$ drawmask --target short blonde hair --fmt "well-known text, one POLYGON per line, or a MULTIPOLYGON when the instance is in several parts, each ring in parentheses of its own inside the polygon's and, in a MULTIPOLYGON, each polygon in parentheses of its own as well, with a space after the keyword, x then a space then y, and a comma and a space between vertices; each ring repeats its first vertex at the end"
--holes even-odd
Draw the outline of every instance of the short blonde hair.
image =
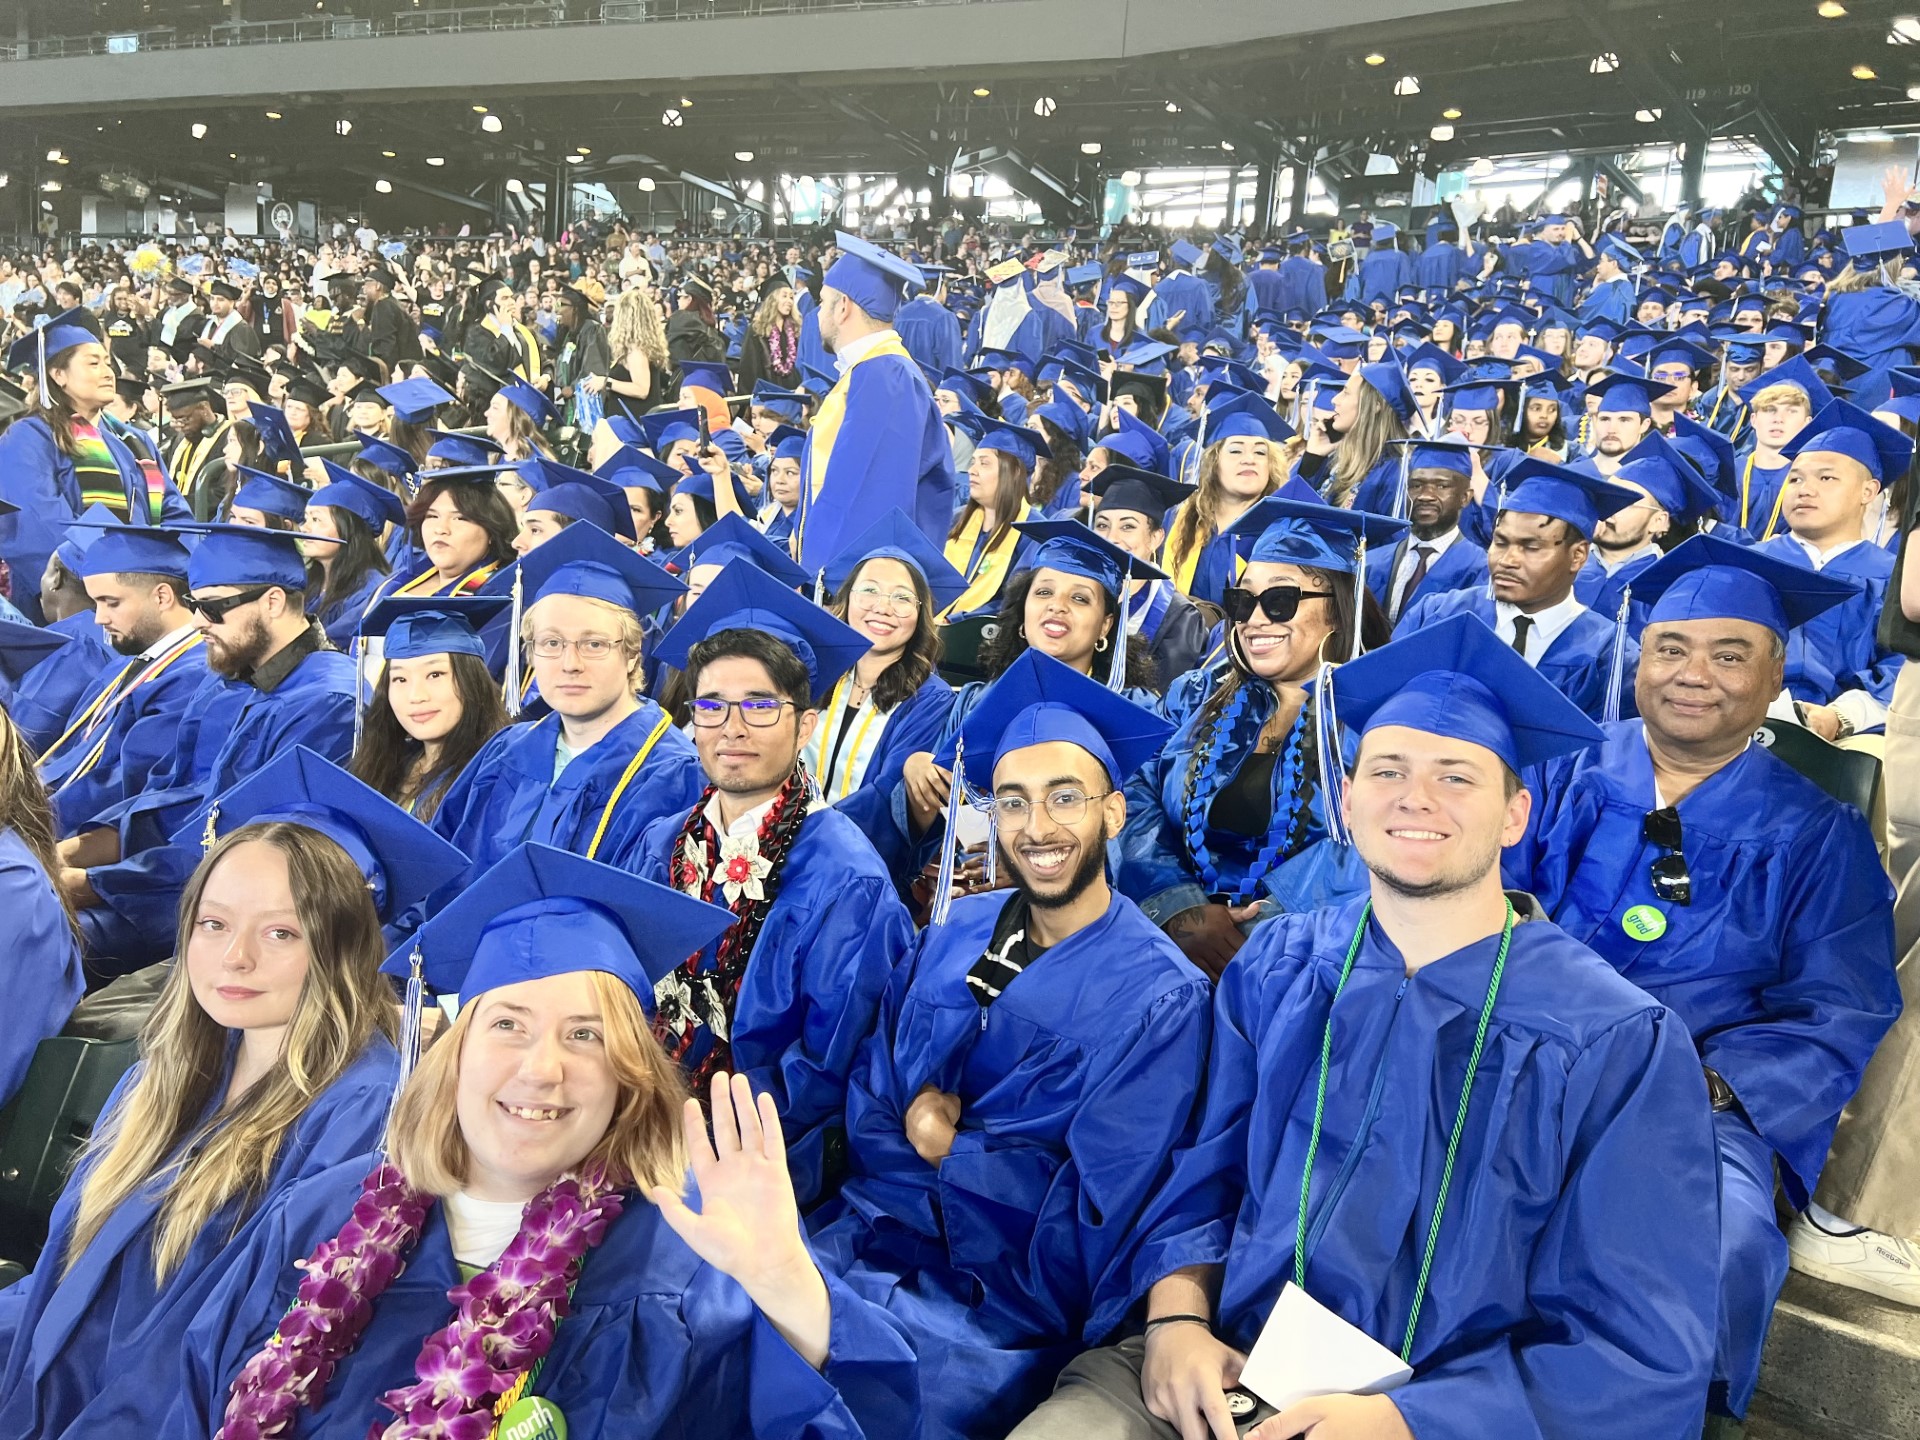
POLYGON ((1784 382, 1764 386, 1753 397, 1750 403, 1750 409, 1756 410, 1790 404, 1797 406, 1811 415, 1812 407, 1810 397, 1799 386, 1784 382))
MULTIPOLYGON (((589 976, 602 1019, 604 1050, 619 1090, 607 1132, 582 1163, 604 1163, 610 1175, 643 1190, 656 1184, 680 1193, 688 1164, 681 1117, 688 1090, 682 1069, 662 1049, 632 988, 608 973, 590 970, 589 976)), ((475 996, 427 1050, 399 1098, 390 1121, 386 1150, 413 1187, 443 1198, 462 1189, 468 1181, 470 1153, 457 1118, 457 1089, 460 1061, 480 996, 475 996)))
MULTIPOLYGON (((628 609, 611 602, 588 596, 571 596, 602 614, 613 626, 616 638, 628 656, 628 673, 636 688, 636 694, 643 675, 644 630, 638 617, 628 609)), ((521 622, 521 643, 527 654, 531 654, 536 617, 546 597, 525 607, 521 622)))

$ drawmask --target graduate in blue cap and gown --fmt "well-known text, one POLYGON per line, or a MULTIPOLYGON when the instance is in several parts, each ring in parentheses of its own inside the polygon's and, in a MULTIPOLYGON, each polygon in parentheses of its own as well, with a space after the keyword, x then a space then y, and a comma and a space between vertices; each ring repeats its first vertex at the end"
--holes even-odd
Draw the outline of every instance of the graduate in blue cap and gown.
POLYGON ((1019 525, 1038 516, 1028 496, 1035 462, 1051 449, 1039 434, 1011 423, 962 412, 947 416, 947 422, 974 441, 967 472, 967 499, 937 540, 949 565, 964 578, 965 588, 942 615, 947 622, 967 618, 996 609, 1007 583, 1024 566, 1031 547, 1019 525))
MULTIPOLYGON (((112 510, 96 504, 68 526, 66 536, 54 550, 58 573, 52 565, 34 586, 42 604, 42 622, 31 622, 17 606, 0 597, 0 622, 10 640, 0 640, 0 700, 34 752, 41 753, 61 735, 102 674, 116 668, 112 651, 104 642, 80 574, 84 567, 84 551, 100 533, 99 526, 116 523, 112 510), (38 663, 56 640, 62 663, 50 666, 38 663)), ((14 509, 0 500, 0 518, 14 509)))
POLYGON ((1140 326, 1143 330, 1167 329, 1178 323, 1196 323, 1210 326, 1215 318, 1213 296, 1204 282, 1192 272, 1203 258, 1203 252, 1189 240, 1176 238, 1168 248, 1160 277, 1148 298, 1140 326))
MULTIPOLYGON (((1589 556, 1574 581, 1575 599, 1603 618, 1618 618, 1621 604, 1641 573, 1663 558, 1663 543, 1685 535, 1703 520, 1717 515, 1723 499, 1671 442, 1657 430, 1649 432, 1625 457, 1609 483, 1639 493, 1639 500, 1597 521, 1589 556)), ((1627 623, 1629 637, 1637 641, 1646 618, 1646 602, 1637 596, 1630 601, 1627 623)))
POLYGON ((575 855, 535 845, 516 850, 388 964, 460 1005, 457 1019, 414 1069, 395 1106, 384 1154, 365 1154, 289 1190, 249 1231, 165 1367, 179 1399, 156 1437, 258 1434, 267 1416, 311 1437, 388 1433, 567 1434, 578 1440, 725 1435, 750 1440, 842 1440, 919 1434, 912 1347, 894 1320, 815 1267, 800 1230, 777 1114, 740 1076, 716 1076, 711 1130, 651 1032, 647 1010, 655 981, 729 923, 725 912, 575 855), (324 1245, 358 1301, 343 1317, 295 1264, 324 1245), (286 1384, 310 1367, 311 1322, 327 1324, 339 1353, 310 1384, 286 1384), (460 1337, 490 1358, 448 1368, 446 1348, 460 1337), (386 1217, 377 1239, 365 1235, 372 1214, 386 1217))
POLYGON ((924 289, 900 305, 894 319, 894 327, 907 351, 924 370, 940 373, 959 368, 962 358, 963 335, 958 321, 943 301, 945 278, 950 272, 944 265, 917 266, 924 289))
POLYGON ((1400 482, 1401 457, 1387 442, 1408 438, 1419 417, 1419 405, 1397 360, 1389 359, 1361 365, 1335 395, 1330 432, 1338 437, 1330 452, 1314 450, 1318 426, 1308 427, 1308 450, 1299 457, 1294 473, 1336 502, 1378 514, 1390 514, 1400 482))
POLYGON ((196 858, 174 836, 212 798, 298 745, 343 762, 351 751, 357 688, 352 660, 326 646, 324 632, 303 611, 307 576, 301 548, 323 542, 297 533, 221 524, 176 527, 201 537, 188 562, 187 583, 210 674, 181 712, 178 750, 149 774, 146 790, 92 816, 63 847, 63 859, 86 874, 68 889, 79 911, 90 963, 98 973, 117 974, 165 958, 180 897, 196 858))
POLYGON ((1914 253, 1914 241, 1903 216, 1883 223, 1851 225, 1840 233, 1847 257, 1853 269, 1875 275, 1879 282, 1827 295, 1823 340, 1875 368, 1911 365, 1920 349, 1920 303, 1894 283, 1914 253))
POLYGON ((309 603, 335 649, 349 650, 363 617, 391 571, 381 541, 391 530, 405 532, 406 508, 397 494, 327 460, 322 460, 329 482, 307 497, 301 529, 340 544, 318 546, 312 560, 320 568, 322 583, 309 603))
POLYGON ((0 515, 0 558, 27 584, 16 583, 14 601, 30 621, 42 623, 36 582, 71 522, 93 504, 104 504, 118 519, 140 525, 190 520, 192 514, 164 470, 157 469, 151 481, 125 443, 103 426, 100 416, 117 392, 111 354, 98 334, 97 321, 84 310, 72 310, 51 319, 9 347, 6 369, 37 368, 39 410, 13 422, 0 435, 0 500, 18 508, 0 515), (56 425, 68 443, 56 443, 56 425))
POLYGON ((1346 298, 1371 303, 1390 303, 1402 288, 1413 283, 1415 273, 1413 259, 1398 247, 1399 227, 1388 222, 1376 222, 1366 253, 1349 278, 1345 291, 1346 298))
POLYGON ((111 646, 113 661, 80 693, 60 734, 41 748, 38 770, 53 806, 57 831, 65 836, 107 807, 142 793, 154 771, 176 752, 180 715, 208 675, 203 638, 185 604, 189 552, 176 533, 155 527, 108 524, 92 531, 95 537, 80 558, 80 574, 96 604, 97 628, 111 646))
POLYGON ((178 1356, 181 1331, 210 1291, 239 1227, 286 1188, 375 1144, 399 1069, 391 988, 380 980, 381 926, 460 870, 462 857, 391 803, 309 750, 295 746, 219 797, 182 838, 199 861, 178 920, 177 955, 142 1039, 141 1060, 117 1085, 90 1146, 53 1209, 50 1240, 32 1274, 0 1293, 0 1395, 25 1435, 150 1435, 173 1396, 155 1380, 163 1357, 178 1356))
POLYGON ((805 1207, 837 1187, 843 1154, 845 1086, 856 1048, 869 1031, 887 978, 911 942, 912 926, 886 869, 853 820, 819 800, 801 756, 819 720, 818 699, 870 647, 867 639, 756 567, 736 559, 706 589, 663 640, 662 659, 684 671, 691 700, 693 740, 708 783, 690 806, 652 822, 631 869, 732 911, 736 920, 716 945, 697 946, 658 986, 656 1032, 699 1087, 718 1070, 738 1070, 773 1095, 786 1130, 795 1189, 805 1207))
POLYGON ((1197 1107, 1210 1025, 1211 985, 1106 877, 1107 844, 1125 820, 1124 781, 1171 733, 1157 717, 1042 654, 1028 651, 993 684, 957 735, 966 787, 994 808, 996 861, 1012 887, 957 899, 894 972, 875 1032, 863 1043, 848 1095, 849 1177, 838 1198, 808 1218, 821 1264, 883 1303, 915 1339, 929 1437, 1001 1436, 1043 1396, 1065 1359, 1115 1328, 1131 1299, 1125 1255, 1133 1225, 1164 1176, 1197 1107))
POLYGON ((1773 1302, 1786 1273, 1788 1249, 1774 1219, 1775 1167, 1795 1209, 1805 1209, 1825 1163, 1836 1124, 1901 1002, 1894 972, 1892 894, 1866 821, 1751 740, 1779 686, 1787 637, 1849 599, 1850 585, 1712 536, 1695 536, 1642 574, 1634 588, 1651 603, 1636 680, 1640 719, 1610 725, 1600 748, 1554 759, 1527 776, 1538 800, 1524 837, 1503 860, 1511 883, 1536 895, 1554 921, 1679 1016, 1691 1033, 1714 1093, 1713 1124, 1721 1158, 1721 1288, 1716 1403, 1740 1416, 1752 1395, 1773 1302))
POLYGON ((700 791, 700 773, 692 747, 659 706, 638 693, 644 647, 642 618, 685 591, 680 582, 588 521, 578 521, 519 559, 505 588, 520 598, 507 620, 509 714, 520 704, 520 657, 527 657, 541 699, 552 711, 537 722, 510 726, 496 734, 454 781, 433 819, 434 829, 469 855, 476 874, 528 840, 630 867, 643 830, 660 816, 682 813, 700 791))
MULTIPOLYGON (((1153 662, 1155 690, 1161 694, 1199 663, 1207 652, 1209 622, 1198 606, 1175 586, 1173 579, 1139 575, 1129 579, 1126 609, 1129 648, 1143 648, 1153 662)), ((1091 525, 1095 534, 1142 560, 1152 562, 1164 546, 1168 517, 1193 492, 1162 474, 1126 464, 1109 464, 1087 485, 1096 502, 1091 525)))
POLYGON ((56 831, 44 796, 25 778, 33 766, 33 754, 0 704, 0 763, 12 779, 0 810, 0 913, 6 914, 9 934, 6 978, 9 1025, 0 1039, 0 1105, 10 1104, 27 1073, 40 1042, 59 1033, 86 990, 78 929, 57 885, 56 831))
POLYGON ((1643 257, 1619 235, 1602 235, 1594 247, 1593 281, 1579 308, 1579 319, 1588 322, 1605 320, 1624 327, 1632 321, 1634 289, 1633 270, 1643 264, 1643 257))
POLYGON ((1526 456, 1505 472, 1488 556, 1490 587, 1422 597, 1404 612, 1396 631, 1404 637, 1458 614, 1471 615, 1485 625, 1591 717, 1616 719, 1619 705, 1632 703, 1622 691, 1622 676, 1632 673, 1636 649, 1611 617, 1587 609, 1574 594, 1574 583, 1589 553, 1597 521, 1637 501, 1639 494, 1577 470, 1526 456))
POLYGON ((1217 977, 1255 925, 1279 912, 1313 908, 1351 894, 1362 881, 1348 851, 1328 841, 1327 780, 1339 767, 1337 727, 1308 694, 1315 677, 1358 654, 1364 641, 1385 642, 1385 620, 1362 582, 1362 543, 1390 548, 1405 524, 1355 511, 1273 497, 1259 503, 1237 522, 1232 533, 1253 537, 1245 571, 1225 595, 1225 657, 1189 672, 1168 691, 1163 712, 1176 727, 1174 739, 1127 780, 1128 815, 1119 843, 1115 883, 1204 970, 1217 977))
POLYGON ((804 431, 783 424, 768 437, 770 444, 765 467, 765 501, 755 522, 770 542, 790 551, 792 537, 797 520, 806 437, 804 431))
POLYGON ((1803 433, 1815 415, 1825 410, 1834 397, 1812 366, 1797 355, 1739 388, 1746 433, 1740 448, 1735 504, 1728 509, 1728 519, 1758 541, 1786 532, 1783 511, 1786 478, 1792 462, 1787 451, 1795 437, 1803 433))
POLYGON ((938 674, 939 615, 959 594, 965 582, 903 512, 895 510, 854 540, 822 577, 829 609, 872 645, 836 683, 823 702, 821 718, 802 755, 823 799, 855 822, 895 874, 909 864, 890 814, 893 792, 901 781, 907 756, 933 750, 954 702, 954 688, 938 674))
POLYGON ((51 705, 36 703, 31 687, 36 687, 52 656, 75 646, 75 636, 28 622, 9 606, 11 616, 0 614, 0 708, 21 712, 21 719, 14 721, 30 752, 36 752, 58 735, 83 686, 78 690, 64 683, 53 690, 51 705))
POLYGON ((1461 518, 1473 501, 1472 484, 1476 447, 1462 441, 1400 441, 1395 450, 1406 450, 1405 511, 1410 531, 1392 544, 1371 549, 1367 555, 1366 584, 1391 625, 1416 601, 1430 595, 1477 588, 1489 581, 1485 548, 1462 533, 1461 518))
POLYGON ((1361 736, 1341 811, 1369 877, 1367 895, 1267 924, 1227 970, 1217 991, 1203 1118, 1137 1231, 1132 1290, 1146 1300, 1146 1335, 1073 1361, 1053 1399, 1014 1433, 1013 1440, 1143 1432, 1142 1370, 1189 1434, 1234 1434, 1227 1397, 1263 1327, 1275 1361, 1265 1398, 1283 1412, 1250 1440, 1325 1432, 1447 1440, 1494 1435, 1695 1436, 1701 1428, 1713 1343, 1717 1190, 1705 1081, 1680 1021, 1518 896, 1502 895, 1499 852, 1524 831, 1531 805, 1520 772, 1600 740, 1598 729, 1474 620, 1459 618, 1341 666, 1331 680, 1341 718, 1361 736), (1332 1386, 1303 1350, 1378 1346, 1332 1386), (1372 1381, 1390 1393, 1343 1393, 1372 1381))
POLYGON ((821 338, 834 350, 841 377, 822 402, 807 434, 797 535, 799 563, 812 574, 825 567, 876 514, 903 508, 930 539, 943 541, 952 516, 954 481, 950 445, 928 384, 891 324, 903 299, 922 285, 918 272, 905 261, 856 236, 840 232, 835 236, 842 253, 825 276, 819 315, 821 338))

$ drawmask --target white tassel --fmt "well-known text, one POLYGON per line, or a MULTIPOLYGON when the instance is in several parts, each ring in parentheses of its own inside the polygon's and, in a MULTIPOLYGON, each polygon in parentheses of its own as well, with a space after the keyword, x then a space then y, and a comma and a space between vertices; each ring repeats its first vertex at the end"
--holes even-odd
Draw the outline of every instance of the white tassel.
POLYGON ((1627 637, 1627 622, 1631 601, 1631 589, 1629 585, 1624 590, 1616 616, 1608 685, 1603 712, 1603 722, 1610 723, 1620 720, 1620 708, 1624 677, 1625 648, 1627 637))
POLYGON ((364 731, 366 711, 371 703, 366 693, 368 683, 365 664, 368 647, 365 636, 355 637, 354 670, 355 679, 352 753, 358 753, 364 731))
POLYGON ((1365 535, 1361 533, 1357 538, 1355 557, 1353 609, 1354 616, 1349 659, 1358 659, 1363 650, 1363 629, 1364 605, 1367 594, 1364 581, 1367 546, 1365 535))
POLYGON ((818 606, 824 607, 826 603, 826 589, 823 569, 816 573, 813 598, 814 603, 818 606))
POLYGON ((1333 683, 1334 665, 1323 661, 1319 669, 1315 690, 1315 728, 1317 764, 1328 835, 1336 844, 1347 845, 1353 843, 1340 813, 1340 787, 1344 774, 1340 743, 1341 735, 1336 709, 1333 683))
POLYGON ((404 992, 400 1035, 398 1041, 399 1069, 388 1114, 388 1128, 400 1096, 417 1064, 421 1049, 424 1003, 423 956, 417 940, 410 955, 409 973, 404 992))
POLYGON ((47 368, 46 336, 47 327, 43 324, 36 329, 36 339, 38 402, 41 408, 48 410, 53 409, 53 403, 50 395, 47 368))
POLYGON ((1126 680, 1128 645, 1128 596, 1130 567, 1123 572, 1119 587, 1119 596, 1107 685, 1108 689, 1117 693, 1126 690, 1126 680))
POLYGON ((935 882, 936 892, 930 916, 930 925, 945 924, 950 911, 956 864, 957 832, 960 808, 964 801, 963 763, 964 759, 964 741, 956 735, 956 751, 947 801, 942 842, 943 851, 935 882))
POLYGON ((521 641, 523 598, 523 573, 516 563, 511 597, 509 642, 504 669, 503 700, 506 711, 510 718, 517 718, 521 711, 522 669, 522 646, 521 641))
POLYGON ((1409 476, 1413 446, 1409 443, 1404 443, 1399 446, 1400 455, 1396 490, 1392 513, 1393 518, 1401 520, 1408 519, 1409 500, 1409 476))

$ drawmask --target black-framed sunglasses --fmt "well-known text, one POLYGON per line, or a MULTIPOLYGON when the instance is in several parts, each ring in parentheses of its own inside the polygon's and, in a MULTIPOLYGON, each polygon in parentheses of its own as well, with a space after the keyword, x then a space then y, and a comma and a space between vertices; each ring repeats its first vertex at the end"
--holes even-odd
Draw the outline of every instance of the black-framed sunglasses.
POLYGON ((1332 600, 1331 592, 1307 591, 1292 585, 1277 585, 1257 594, 1244 588, 1230 586, 1225 589, 1221 605, 1229 620, 1236 624, 1250 621, 1258 608, 1273 622, 1283 622, 1293 619, 1304 600, 1332 600))
POLYGON ((1682 824, 1676 808, 1671 806, 1647 812, 1643 819, 1643 841, 1664 851, 1650 863, 1650 878, 1656 896, 1664 901, 1682 906, 1691 905, 1691 879, 1684 853, 1682 824))
POLYGON ((231 612, 260 599, 271 590, 279 587, 271 585, 255 585, 244 587, 229 597, 199 598, 189 594, 182 596, 182 604, 192 613, 204 618, 211 624, 221 624, 231 612))

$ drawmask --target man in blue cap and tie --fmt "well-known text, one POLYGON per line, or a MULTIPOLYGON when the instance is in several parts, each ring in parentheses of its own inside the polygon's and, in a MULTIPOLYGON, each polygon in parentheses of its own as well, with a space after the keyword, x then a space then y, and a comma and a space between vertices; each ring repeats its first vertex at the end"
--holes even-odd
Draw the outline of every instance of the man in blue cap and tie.
POLYGON ((823 401, 807 436, 798 520, 795 529, 796 558, 809 573, 818 573, 876 516, 896 507, 907 512, 930 539, 942 544, 952 519, 954 480, 950 442, 926 380, 893 326, 901 303, 923 283, 916 267, 855 235, 837 233, 842 255, 826 273, 817 315, 821 339, 834 353, 840 377, 823 401))

